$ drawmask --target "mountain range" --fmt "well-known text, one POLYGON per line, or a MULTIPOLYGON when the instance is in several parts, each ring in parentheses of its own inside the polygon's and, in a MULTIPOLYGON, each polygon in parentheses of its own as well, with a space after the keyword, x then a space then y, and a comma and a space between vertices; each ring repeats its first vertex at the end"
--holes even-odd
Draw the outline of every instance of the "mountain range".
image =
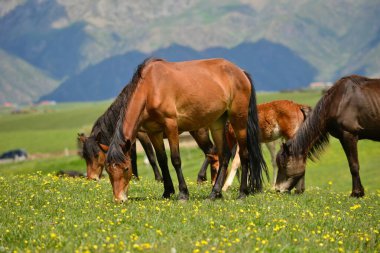
POLYGON ((26 103, 43 99, 53 99, 59 101, 92 101, 114 97, 129 80, 136 66, 147 57, 153 56, 175 61, 215 57, 227 58, 252 74, 258 90, 275 90, 296 88, 308 85, 312 81, 333 81, 341 76, 353 73, 377 77, 380 73, 380 22, 376 22, 380 7, 380 2, 375 0, 356 1, 352 0, 311 1, 271 0, 188 0, 184 1, 164 0, 159 2, 151 0, 140 1, 106 0, 8 0, 0 2, 0 102, 10 101, 20 103, 26 103))

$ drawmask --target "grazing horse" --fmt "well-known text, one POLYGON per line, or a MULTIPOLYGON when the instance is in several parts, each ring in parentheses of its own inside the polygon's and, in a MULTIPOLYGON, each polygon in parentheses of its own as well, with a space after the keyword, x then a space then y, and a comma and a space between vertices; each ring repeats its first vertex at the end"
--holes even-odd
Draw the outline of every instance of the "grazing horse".
MULTIPOLYGON (((99 180, 102 174, 105 162, 106 154, 113 135, 120 111, 126 102, 126 96, 131 90, 131 86, 127 84, 120 94, 104 113, 97 119, 93 126, 90 136, 86 137, 83 133, 78 135, 78 140, 82 145, 81 156, 85 159, 87 168, 87 178, 90 179, 99 180)), ((213 175, 216 175, 218 159, 216 157, 216 152, 210 139, 208 132, 204 129, 198 129, 190 132, 204 153, 206 158, 210 162, 213 175)), ((155 153, 153 149, 152 144, 147 134, 142 131, 137 131, 137 138, 140 142, 144 150, 153 169, 156 181, 162 181, 162 177, 160 173, 156 162, 155 153)), ((136 143, 134 142, 131 148, 132 172, 138 179, 136 147, 136 143)))
POLYGON ((357 147, 358 140, 365 139, 380 141, 380 79, 370 79, 365 77, 354 75, 340 78, 319 101, 311 114, 306 120, 294 137, 283 144, 281 149, 277 156, 277 164, 279 168, 279 172, 276 184, 276 190, 282 192, 289 191, 297 184, 298 180, 304 176, 307 158, 313 159, 318 158, 320 153, 329 142, 329 135, 339 139, 347 158, 352 177, 352 191, 351 196, 356 197, 360 197, 364 196, 364 189, 361 183, 359 172, 359 165, 357 147))
MULTIPOLYGON (((273 167, 273 185, 275 184, 278 171, 275 160, 275 141, 281 138, 286 140, 290 139, 295 135, 297 131, 311 111, 311 106, 299 104, 288 100, 277 100, 271 102, 257 105, 260 131, 259 139, 261 143, 265 143, 270 151, 271 159, 273 167)), ((237 153, 233 160, 231 168, 223 187, 223 191, 226 191, 231 184, 238 168, 240 167, 240 159, 237 153)), ((231 127, 229 125, 228 138, 234 142, 234 134, 231 127)), ((300 187, 299 192, 304 186, 302 180, 299 187, 300 187)))
POLYGON ((243 198, 251 192, 260 191, 262 187, 262 170, 267 171, 258 140, 258 126, 255 90, 248 74, 227 60, 219 59, 198 60, 182 62, 170 62, 160 59, 149 59, 140 64, 134 75, 130 84, 134 91, 130 93, 124 108, 121 113, 107 156, 106 167, 112 185, 114 198, 118 202, 126 201, 128 187, 131 176, 130 149, 135 140, 137 131, 141 127, 147 132, 155 150, 161 168, 164 181, 164 190, 163 197, 168 198, 175 192, 169 171, 163 139, 165 135, 168 139, 171 155, 171 160, 176 172, 179 184, 179 200, 185 200, 189 199, 189 192, 182 172, 179 148, 179 133, 185 131, 191 131, 202 128, 209 128, 216 146, 220 163, 216 182, 210 195, 210 199, 221 198, 221 186, 231 153, 225 142, 224 128, 226 121, 230 121, 240 147, 240 155, 242 162, 242 177, 239 197, 243 198), (248 186, 248 169, 250 177, 248 186))

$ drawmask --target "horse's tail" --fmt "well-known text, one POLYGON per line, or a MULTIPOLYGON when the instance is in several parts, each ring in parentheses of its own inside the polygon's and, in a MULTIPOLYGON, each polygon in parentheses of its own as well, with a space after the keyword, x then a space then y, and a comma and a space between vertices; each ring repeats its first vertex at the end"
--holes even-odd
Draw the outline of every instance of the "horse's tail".
POLYGON ((263 181, 262 170, 266 173, 267 178, 269 181, 268 169, 263 156, 259 139, 259 133, 260 129, 259 125, 257 108, 256 99, 256 94, 253 82, 248 72, 244 72, 251 84, 251 93, 249 107, 248 115, 247 138, 247 144, 249 156, 249 170, 250 176, 249 185, 252 193, 262 190, 263 186, 263 181))

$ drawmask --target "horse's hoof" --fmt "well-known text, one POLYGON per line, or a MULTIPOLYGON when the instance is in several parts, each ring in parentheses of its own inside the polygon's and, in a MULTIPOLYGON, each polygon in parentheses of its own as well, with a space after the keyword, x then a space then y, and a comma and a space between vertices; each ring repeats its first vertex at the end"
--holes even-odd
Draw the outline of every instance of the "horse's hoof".
POLYGON ((295 194, 303 194, 304 193, 304 189, 302 190, 295 190, 295 194))
POLYGON ((216 192, 212 191, 208 198, 210 200, 222 199, 223 198, 222 193, 218 192, 216 192))
POLYGON ((163 182, 163 178, 161 177, 157 177, 154 179, 158 182, 162 183, 163 182))
POLYGON ((365 195, 363 191, 354 191, 351 193, 351 197, 354 197, 359 198, 364 196, 365 195))
POLYGON ((168 199, 168 197, 169 199, 171 195, 175 193, 175 191, 165 191, 162 196, 162 198, 168 199))
POLYGON ((240 193, 237 199, 239 200, 243 200, 243 199, 247 198, 248 195, 245 193, 240 193))
POLYGON ((198 177, 197 182, 199 184, 203 184, 201 183, 207 182, 207 178, 203 177, 198 177))
POLYGON ((189 200, 189 195, 184 193, 180 193, 178 197, 178 200, 182 202, 185 202, 189 200))

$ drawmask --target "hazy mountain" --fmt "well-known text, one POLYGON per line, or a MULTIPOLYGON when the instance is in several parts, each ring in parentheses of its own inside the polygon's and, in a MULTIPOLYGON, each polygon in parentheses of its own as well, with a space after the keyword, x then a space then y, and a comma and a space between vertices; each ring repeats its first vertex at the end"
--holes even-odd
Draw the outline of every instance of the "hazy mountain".
MULTIPOLYGON (((146 55, 174 44, 183 46, 197 52, 220 48, 233 50, 239 46, 264 40, 280 45, 289 50, 316 69, 315 81, 332 81, 343 75, 357 73, 372 76, 380 73, 380 23, 377 16, 380 11, 380 2, 376 0, 339 0, 323 1, 301 0, 297 1, 285 0, 187 0, 183 1, 169 0, 156 1, 150 0, 139 1, 107 0, 6 0, 0 2, 0 48, 32 65, 56 80, 69 80, 91 67, 115 56, 125 55, 133 51, 138 51, 146 55)), ((282 86, 292 82, 292 70, 286 79, 280 81, 275 87, 288 88, 282 86)), ((245 60, 252 59, 252 55, 246 55, 245 60)), ((276 63, 287 64, 285 60, 276 63)))
POLYGON ((51 93, 41 98, 42 99, 61 101, 84 101, 101 100, 115 97, 124 86, 130 80, 137 65, 141 63, 144 59, 151 56, 156 57, 163 58, 170 61, 180 61, 196 59, 222 57, 228 59, 249 72, 252 76, 257 90, 263 90, 270 91, 282 89, 286 87, 290 89, 304 86, 311 82, 314 78, 316 71, 310 64, 298 56, 292 51, 281 45, 272 43, 266 40, 262 40, 256 43, 245 43, 230 49, 220 47, 212 48, 202 51, 197 51, 188 47, 177 45, 155 51, 151 54, 146 54, 139 52, 130 52, 123 55, 111 57, 93 66, 89 67, 80 73, 62 83, 58 88, 51 93))
POLYGON ((37 100, 42 95, 50 92, 58 86, 58 82, 52 79, 47 77, 39 70, 22 60, 8 54, 0 49, 0 99, 0 104, 5 102, 20 103, 30 103, 37 100))

